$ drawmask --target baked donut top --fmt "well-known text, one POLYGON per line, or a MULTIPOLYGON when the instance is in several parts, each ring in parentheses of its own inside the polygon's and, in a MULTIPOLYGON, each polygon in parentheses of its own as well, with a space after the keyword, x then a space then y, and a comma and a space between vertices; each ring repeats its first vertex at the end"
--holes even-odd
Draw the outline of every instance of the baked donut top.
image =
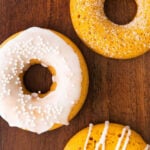
POLYGON ((106 121, 105 124, 99 124, 97 125, 89 124, 89 127, 82 130, 72 137, 67 144, 64 149, 65 150, 109 150, 136 150, 150 150, 150 145, 146 144, 142 138, 137 133, 132 130, 131 130, 129 126, 123 126, 118 124, 110 123, 108 122, 110 121, 106 121))
POLYGON ((13 37, 5 43, 4 43, 0 49, 0 89, 0 115, 8 122, 10 126, 14 126, 34 132, 38 133, 42 133, 50 129, 56 124, 68 124, 68 117, 71 110, 80 97, 81 91, 82 73, 78 56, 77 55, 71 46, 68 45, 65 41, 52 31, 36 27, 33 27, 19 33, 16 37, 13 37), (56 83, 55 90, 49 92, 49 93, 42 97, 39 96, 40 91, 37 93, 25 93, 20 76, 24 71, 28 69, 32 60, 38 61, 42 66, 46 67, 50 67, 54 68, 55 72, 52 77, 52 81, 56 83))

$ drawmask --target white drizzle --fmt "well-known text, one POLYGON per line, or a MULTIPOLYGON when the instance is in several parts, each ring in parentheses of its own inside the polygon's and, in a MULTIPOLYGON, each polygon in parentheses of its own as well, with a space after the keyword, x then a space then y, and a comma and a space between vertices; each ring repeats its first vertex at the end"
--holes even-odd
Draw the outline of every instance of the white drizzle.
POLYGON ((109 121, 106 121, 105 124, 105 126, 100 139, 99 140, 96 144, 95 150, 99 150, 100 145, 102 145, 102 150, 105 150, 105 146, 106 136, 108 132, 109 125, 109 121))
POLYGON ((150 150, 150 145, 147 144, 144 150, 150 150))
POLYGON ((131 133, 131 129, 129 127, 127 130, 128 132, 126 137, 125 142, 123 146, 122 150, 126 150, 128 144, 130 139, 131 133))
POLYGON ((89 128, 86 140, 84 146, 84 150, 86 150, 87 145, 91 134, 92 132, 93 124, 91 122, 89 125, 89 128))
MULTIPOLYGON (((126 138, 122 149, 122 150, 126 150, 129 142, 130 141, 131 131, 130 127, 129 126, 125 126, 127 127, 124 127, 122 131, 121 136, 119 139, 117 144, 115 150, 119 150, 122 142, 126 134, 126 138), (127 132, 127 136, 126 133, 126 131, 127 132)), ((105 124, 105 126, 102 133, 101 137, 97 143, 96 144, 95 150, 99 150, 100 145, 102 145, 102 150, 105 150, 105 145, 106 137, 108 133, 109 125, 109 121, 106 121, 105 124)), ((84 145, 84 150, 87 150, 87 146, 91 133, 92 133, 93 125, 94 124, 90 123, 89 126, 87 137, 84 145)), ((148 144, 147 144, 144 150, 150 150, 150 145, 148 144)))
POLYGON ((125 126, 127 127, 124 127, 122 131, 121 136, 119 139, 116 147, 115 150, 119 150, 120 147, 123 139, 125 137, 126 131, 127 131, 131 128, 129 126, 125 126))

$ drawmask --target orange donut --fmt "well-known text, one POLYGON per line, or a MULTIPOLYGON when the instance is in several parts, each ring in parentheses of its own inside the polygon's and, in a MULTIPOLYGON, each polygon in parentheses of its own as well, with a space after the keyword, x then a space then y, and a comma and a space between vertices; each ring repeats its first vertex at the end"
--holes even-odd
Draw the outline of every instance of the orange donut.
POLYGON ((104 6, 105 0, 71 0, 70 3, 70 11, 73 25, 76 32, 86 45, 99 54, 100 54, 107 57, 119 59, 127 59, 139 56, 140 55, 145 53, 145 52, 149 51, 150 47, 150 27, 149 29, 150 23, 150 0, 135 0, 135 1, 137 5, 137 12, 135 17, 132 21, 127 24, 123 25, 119 25, 114 23, 108 19, 104 12, 104 6))

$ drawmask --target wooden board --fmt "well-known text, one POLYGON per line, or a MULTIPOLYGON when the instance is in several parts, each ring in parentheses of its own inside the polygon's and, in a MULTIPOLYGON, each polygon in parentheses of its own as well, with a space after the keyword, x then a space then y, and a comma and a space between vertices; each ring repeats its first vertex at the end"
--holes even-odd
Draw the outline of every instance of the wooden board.
MULTIPOLYGON (((90 83, 89 92, 84 106, 77 116, 71 121, 69 126, 65 126, 53 131, 38 135, 15 128, 10 128, 6 122, 0 117, 0 150, 63 150, 66 143, 76 132, 85 127, 88 126, 89 122, 98 123, 104 122, 105 120, 109 120, 112 122, 120 123, 125 125, 129 125, 143 136, 147 143, 150 143, 150 91, 149 93, 150 85, 150 53, 148 53, 135 59, 123 61, 121 60, 116 60, 105 58, 93 52, 83 44, 76 34, 71 23, 69 8, 69 0, 0 0, 0 42, 4 41, 6 38, 12 34, 32 26, 38 26, 56 30, 68 36, 73 41, 74 41, 81 50, 87 62, 88 68, 89 69, 90 83)), ((121 3, 121 8, 126 8, 127 4, 130 5, 131 0, 117 0, 113 5, 121 3)), ((116 18, 120 18, 121 13, 115 11, 109 8, 116 18)), ((129 9, 129 13, 133 9, 129 9)), ((121 12, 124 9, 120 9, 121 12)), ((125 16, 128 17, 127 13, 125 16)))

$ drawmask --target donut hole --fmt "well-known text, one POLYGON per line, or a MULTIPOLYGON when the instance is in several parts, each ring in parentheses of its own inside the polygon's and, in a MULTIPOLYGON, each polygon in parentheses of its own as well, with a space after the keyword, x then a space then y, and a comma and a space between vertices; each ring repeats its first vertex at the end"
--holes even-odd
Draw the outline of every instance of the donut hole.
POLYGON ((50 89, 53 83, 52 82, 52 74, 48 68, 49 67, 45 67, 40 64, 35 64, 33 65, 32 65, 24 72, 23 77, 23 82, 24 86, 28 92, 32 93, 36 93, 45 94, 50 91, 50 89))
POLYGON ((136 0, 105 0, 104 5, 104 10, 105 14, 109 20, 116 24, 121 25, 125 25, 129 23, 133 20, 136 15, 137 11, 137 5, 135 1, 136 0))

